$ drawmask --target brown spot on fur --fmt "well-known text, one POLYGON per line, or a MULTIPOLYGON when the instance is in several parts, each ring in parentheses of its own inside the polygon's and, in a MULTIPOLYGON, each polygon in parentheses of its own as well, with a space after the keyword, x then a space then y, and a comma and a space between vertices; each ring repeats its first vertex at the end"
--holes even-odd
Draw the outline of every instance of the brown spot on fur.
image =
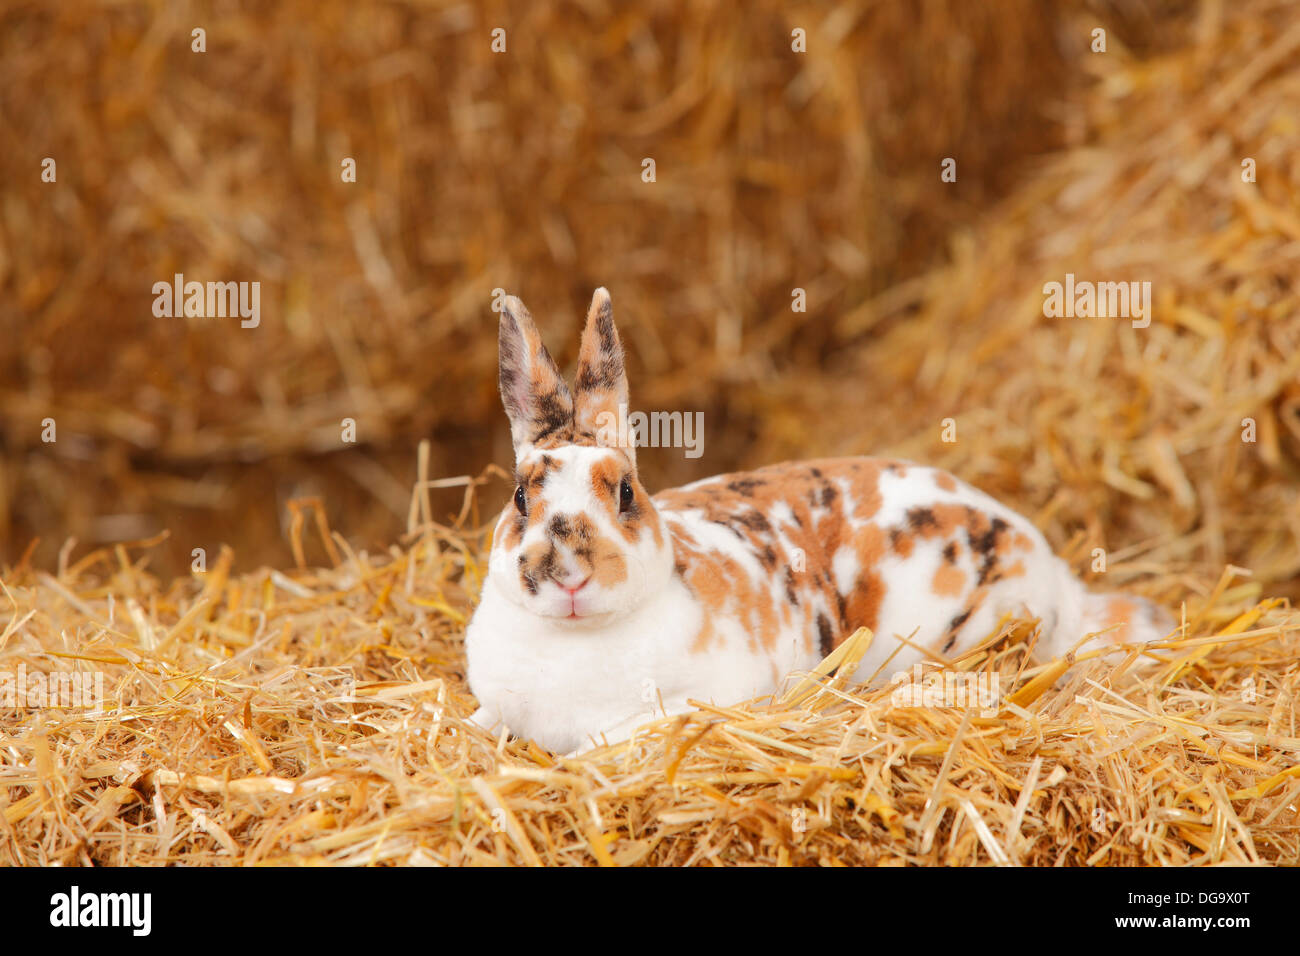
POLYGON ((865 570, 859 576, 856 588, 846 602, 844 635, 851 634, 859 627, 865 626, 875 631, 878 625, 879 611, 887 590, 883 580, 876 570, 865 570))
POLYGON ((607 458, 597 462, 592 466, 591 475, 591 483, 593 491, 597 498, 613 502, 617 505, 620 484, 623 474, 624 468, 618 460, 613 458, 607 458))
POLYGON ((934 481, 937 487, 942 490, 948 492, 955 492, 957 487, 956 482, 952 476, 944 472, 940 472, 935 475, 934 481))
POLYGON ((499 535, 504 547, 510 549, 517 547, 522 541, 527 529, 543 522, 546 515, 545 502, 539 498, 530 501, 527 515, 520 515, 511 495, 510 501, 504 506, 493 537, 499 535))
POLYGON ((715 632, 712 615, 705 612, 702 623, 689 648, 690 653, 701 653, 708 650, 718 637, 715 632))
POLYGON ((945 597, 955 597, 960 595, 965 585, 966 575, 959 569, 949 564, 941 564, 935 572, 932 583, 932 589, 937 595, 945 597))
POLYGON ((521 541, 524 532, 526 519, 519 513, 511 500, 501 511, 493 531, 492 542, 494 548, 498 544, 507 549, 512 549, 521 541))
POLYGON ((611 587, 624 581, 627 577, 626 559, 622 553, 613 549, 599 549, 593 554, 592 563, 593 567, 592 575, 596 583, 604 587, 611 587))
POLYGON ((1106 639, 1118 643, 1124 643, 1130 640, 1133 632, 1132 625, 1139 611, 1138 605, 1133 601, 1123 597, 1110 597, 1106 603, 1105 622, 1104 627, 1108 628, 1120 625, 1105 635, 1106 639))
POLYGON ((877 568, 885 554, 884 534, 879 526, 872 524, 864 527, 858 531, 855 541, 855 548, 861 570, 877 568))

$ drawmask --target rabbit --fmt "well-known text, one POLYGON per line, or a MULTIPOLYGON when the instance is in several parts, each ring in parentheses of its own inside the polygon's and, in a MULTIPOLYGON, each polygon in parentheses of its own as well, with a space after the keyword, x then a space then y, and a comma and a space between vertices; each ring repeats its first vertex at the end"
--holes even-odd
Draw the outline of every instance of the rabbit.
POLYGON ((467 680, 480 705, 471 720, 487 729, 532 739, 555 753, 572 753, 625 739, 653 717, 691 711, 690 699, 726 705, 776 692, 787 675, 811 669, 861 625, 876 634, 854 677, 866 682, 887 662, 901 672, 933 653, 946 659, 984 641, 1006 613, 1030 615, 1042 621, 1041 649, 1060 655, 1094 632, 1106 632, 1086 645, 1157 640, 1174 627, 1170 614, 1143 598, 1088 592, 1030 521, 944 471, 899 460, 864 457, 797 461, 708 478, 651 496, 638 479, 635 441, 620 444, 610 424, 627 411, 628 391, 623 352, 606 289, 598 288, 588 311, 572 392, 561 377, 524 305, 514 296, 503 299, 499 331, 499 386, 514 446, 516 489, 495 525, 481 597, 466 630, 467 680))

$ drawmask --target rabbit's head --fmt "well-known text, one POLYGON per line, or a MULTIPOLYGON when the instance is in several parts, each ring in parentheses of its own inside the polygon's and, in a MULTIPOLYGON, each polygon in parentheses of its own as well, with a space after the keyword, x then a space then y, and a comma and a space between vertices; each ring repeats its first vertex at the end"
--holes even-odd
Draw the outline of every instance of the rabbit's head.
POLYGON ((594 294, 582 338, 574 387, 571 393, 544 346, 530 314, 516 297, 505 298, 500 319, 500 392, 510 422, 515 455, 516 489, 495 527, 489 570, 490 581, 510 601, 537 615, 576 626, 599 626, 632 611, 665 586, 674 566, 670 535, 637 476, 634 442, 620 443, 629 397, 622 349, 613 320, 610 296, 602 287, 594 294))

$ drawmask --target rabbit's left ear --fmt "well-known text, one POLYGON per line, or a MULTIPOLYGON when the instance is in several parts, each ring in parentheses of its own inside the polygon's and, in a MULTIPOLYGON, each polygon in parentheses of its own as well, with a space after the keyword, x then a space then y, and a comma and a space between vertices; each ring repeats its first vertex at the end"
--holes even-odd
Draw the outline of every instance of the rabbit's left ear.
MULTIPOLYGON (((613 320, 611 299, 607 290, 603 287, 595 290, 582 335, 574 391, 574 420, 578 430, 594 433, 599 439, 624 433, 619 427, 620 415, 627 414, 628 392, 623 350, 613 320)), ((626 451, 635 461, 635 449, 630 441, 626 451)), ((602 440, 601 444, 613 444, 608 440, 602 440)))

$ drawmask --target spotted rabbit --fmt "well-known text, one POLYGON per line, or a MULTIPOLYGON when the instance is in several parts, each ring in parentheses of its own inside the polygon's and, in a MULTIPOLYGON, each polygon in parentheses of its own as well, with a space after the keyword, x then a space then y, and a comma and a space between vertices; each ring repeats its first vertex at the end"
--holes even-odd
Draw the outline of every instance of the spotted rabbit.
POLYGON ((496 526, 482 596, 467 630, 468 681, 481 706, 472 718, 483 727, 508 730, 559 752, 626 738, 654 713, 689 711, 688 698, 726 704, 774 692, 789 673, 810 669, 861 625, 877 634, 856 675, 868 680, 892 653, 890 671, 907 669, 929 651, 955 656, 988 636, 1006 612, 1041 618, 1047 651, 1062 652, 1090 633, 1111 629, 1101 640, 1156 640, 1173 626, 1166 612, 1139 598, 1088 593, 1029 520, 943 471, 898 460, 851 458, 799 461, 713 477, 650 497, 638 479, 635 448, 611 440, 610 423, 627 410, 628 392, 622 351, 607 291, 594 294, 583 333, 574 388, 570 393, 520 300, 505 298, 500 321, 500 388, 515 447, 517 488, 496 526))

